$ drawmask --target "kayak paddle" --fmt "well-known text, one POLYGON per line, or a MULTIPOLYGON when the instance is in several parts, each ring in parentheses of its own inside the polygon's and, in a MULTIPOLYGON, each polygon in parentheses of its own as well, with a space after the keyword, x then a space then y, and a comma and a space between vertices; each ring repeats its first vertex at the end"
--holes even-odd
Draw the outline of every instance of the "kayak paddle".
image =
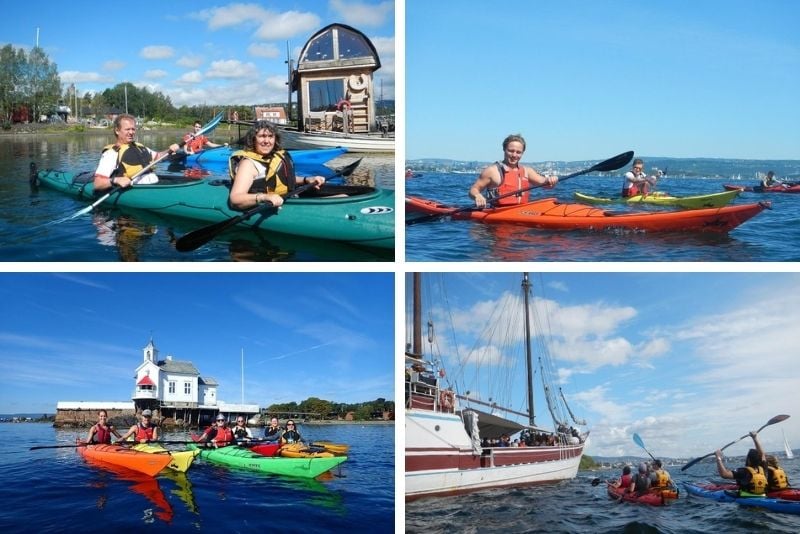
MULTIPOLYGON (((90 205, 80 210, 68 217, 55 222, 61 222, 73 219, 90 212, 113 194, 123 189, 121 186, 115 186, 90 205)), ((190 135, 189 139, 184 140, 179 143, 179 147, 183 147, 190 139, 203 134, 215 128, 222 118, 223 113, 221 112, 216 116, 198 132, 190 135)), ((141 178, 146 173, 159 163, 169 156, 169 151, 160 157, 156 158, 134 175, 131 179, 131 185, 136 184, 141 178)))
MULTIPOLYGON (((594 172, 604 172, 616 170, 628 164, 633 157, 634 151, 628 151, 596 164, 589 168, 559 178, 559 182, 578 176, 594 172)), ((438 219, 450 216, 454 214, 469 211, 477 211, 483 209, 472 206, 458 208, 442 214, 432 214, 413 219, 406 221, 407 226, 438 219)), ((542 184, 533 184, 518 190, 497 196, 489 201, 493 202, 503 198, 518 195, 536 188, 542 187, 542 184)))
MULTIPOLYGON (((247 219, 259 213, 265 213, 272 208, 276 213, 277 211, 271 203, 267 202, 268 203, 257 205, 240 214, 225 220, 198 229, 190 232, 184 235, 177 240, 175 244, 176 250, 183 252, 193 251, 205 244, 224 231, 247 219)), ((360 163, 360 159, 342 168, 337 170, 334 176, 348 176, 360 163)), ((314 184, 308 184, 288 192, 284 197, 290 195, 297 195, 314 186, 314 184)))
POLYGON ((640 436, 636 433, 634 433, 633 436, 633 441, 646 452, 647 452, 650 457, 655 461, 656 459, 647 449, 644 444, 640 436))
POLYGON ((88 445, 85 443, 78 444, 58 445, 52 445, 34 446, 29 448, 29 450, 51 449, 60 448, 73 448, 82 447, 88 445))
MULTIPOLYGON (((785 415, 777 415, 772 418, 757 430, 756 434, 768 426, 781 422, 789 418, 791 416, 783 414, 785 415)), ((704 459, 716 454, 716 450, 698 458, 693 459, 682 467, 681 472, 691 467, 704 459)), ((748 433, 718 449, 723 450, 736 443, 750 436, 750 434, 748 433)))

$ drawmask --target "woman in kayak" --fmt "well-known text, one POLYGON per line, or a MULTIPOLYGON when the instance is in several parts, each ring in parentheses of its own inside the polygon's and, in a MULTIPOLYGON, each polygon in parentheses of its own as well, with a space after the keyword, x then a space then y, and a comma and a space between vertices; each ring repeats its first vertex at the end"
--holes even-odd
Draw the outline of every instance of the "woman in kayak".
POLYGON ((625 465, 623 468, 622 474, 619 479, 614 485, 616 487, 629 488, 632 482, 631 468, 629 465, 625 465))
POLYGON ((269 425, 265 430, 264 437, 266 442, 279 442, 281 439, 284 430, 280 427, 277 417, 272 417, 269 425))
POLYGON ((251 430, 246 426, 244 418, 241 416, 237 417, 236 425, 233 427, 232 432, 235 440, 240 441, 250 441, 253 437, 251 430))
POLYGON ((494 204, 499 206, 523 204, 528 202, 529 196, 529 191, 520 191, 533 185, 545 185, 552 188, 559 180, 556 176, 543 176, 532 168, 519 164, 526 147, 525 139, 520 134, 512 134, 505 138, 502 145, 504 154, 503 162, 498 162, 485 168, 469 190, 469 196, 474 200, 477 207, 483 208, 494 198, 504 195, 509 195, 497 200, 494 204), (481 194, 486 189, 486 195, 481 194))
POLYGON ((118 438, 122 437, 121 436, 112 424, 108 420, 107 410, 100 410, 98 413, 98 423, 92 426, 89 430, 85 441, 87 443, 110 444, 112 434, 118 438))
POLYGON ((151 422, 152 414, 151 410, 147 409, 142 411, 142 421, 132 426, 125 435, 119 438, 119 441, 125 441, 128 437, 133 436, 135 441, 139 443, 146 443, 150 441, 158 440, 158 428, 151 422))
POLYGON ((764 495, 767 488, 766 465, 763 450, 758 440, 756 432, 752 431, 750 433, 756 447, 755 449, 750 449, 746 457, 745 467, 739 468, 734 471, 727 469, 723 463, 721 449, 716 451, 717 468, 720 476, 727 479, 734 479, 741 490, 756 495, 764 495))
POLYGON ((288 420, 286 424, 286 429, 281 437, 281 444, 301 443, 302 440, 299 432, 297 432, 295 423, 291 420, 288 420))
POLYGON ((245 210, 260 204, 269 203, 276 207, 281 206, 285 196, 289 195, 298 185, 311 184, 318 189, 326 181, 323 176, 297 177, 291 157, 281 146, 280 134, 274 124, 261 120, 255 122, 245 136, 245 149, 232 153, 229 163, 229 174, 233 182, 229 198, 231 209, 245 210))
POLYGON ((644 165, 643 160, 638 158, 633 161, 632 170, 627 172, 624 177, 622 192, 622 197, 626 198, 639 195, 647 195, 649 192, 649 185, 655 186, 656 182, 656 178, 651 176, 649 178, 644 171, 644 165))
POLYGON ((777 459, 774 455, 766 455, 767 470, 768 492, 782 490, 790 487, 788 478, 785 472, 780 466, 777 459))

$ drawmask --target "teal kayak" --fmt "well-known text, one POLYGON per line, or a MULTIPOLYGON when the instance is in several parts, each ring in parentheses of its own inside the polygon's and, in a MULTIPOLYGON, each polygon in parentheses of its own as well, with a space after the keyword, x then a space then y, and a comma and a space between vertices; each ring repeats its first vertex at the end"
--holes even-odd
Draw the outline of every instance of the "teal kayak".
MULTIPOLYGON (((369 247, 393 249, 395 229, 394 220, 395 191, 362 186, 351 186, 327 184, 319 190, 309 189, 299 197, 286 199, 282 208, 270 210, 240 222, 236 228, 250 228, 266 233, 279 233, 347 243, 369 247)), ((241 213, 228 207, 229 180, 193 180, 180 176, 161 175, 159 184, 139 185, 113 193, 102 204, 109 207, 125 207, 145 210, 164 216, 200 221, 199 227, 229 219, 241 213)), ((93 171, 76 174, 54 170, 44 170, 33 175, 42 185, 76 197, 88 204, 95 200, 93 192, 93 171)))
POLYGON ((619 203, 635 204, 640 203, 667 206, 676 206, 687 209, 695 209, 721 207, 726 205, 735 199, 742 192, 738 190, 734 191, 727 191, 720 193, 680 197, 672 196, 662 192, 654 192, 644 196, 640 195, 624 198, 610 198, 596 197, 575 191, 574 196, 576 200, 592 204, 619 203))
MULTIPOLYGON (((236 446, 228 446, 220 448, 202 448, 200 454, 201 458, 212 463, 272 474, 303 478, 314 478, 332 469, 348 459, 345 456, 297 458, 263 456, 247 449, 236 446)), ((189 444, 188 449, 193 450, 200 449, 197 445, 189 444)))
MULTIPOLYGON (((177 154, 174 158, 170 158, 171 161, 181 161, 185 158, 186 165, 212 165, 217 166, 221 164, 227 165, 228 161, 235 148, 228 146, 221 147, 207 149, 194 154, 177 154)), ((288 150, 296 166, 309 165, 322 165, 333 159, 346 153, 348 149, 340 147, 325 149, 288 150)))
POLYGON ((691 483, 683 482, 688 494, 700 497, 714 500, 720 502, 735 503, 741 506, 764 508, 776 512, 794 514, 800 514, 800 501, 795 501, 764 496, 764 497, 751 496, 743 497, 736 490, 716 489, 714 485, 705 483, 691 483))

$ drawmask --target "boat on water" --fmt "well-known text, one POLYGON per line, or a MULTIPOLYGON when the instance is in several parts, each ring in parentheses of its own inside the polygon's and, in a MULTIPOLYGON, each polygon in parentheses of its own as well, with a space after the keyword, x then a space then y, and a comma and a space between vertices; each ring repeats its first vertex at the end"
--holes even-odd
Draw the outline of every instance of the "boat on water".
POLYGON ((770 204, 765 202, 710 208, 677 211, 641 212, 614 212, 583 204, 563 203, 554 198, 539 199, 524 204, 483 209, 454 207, 417 197, 406 197, 406 214, 407 224, 415 224, 414 217, 449 217, 460 220, 469 220, 491 224, 513 224, 547 230, 579 230, 602 231, 622 229, 643 232, 674 232, 685 231, 726 233, 768 208, 770 204))
MULTIPOLYGON (((181 162, 187 165, 210 165, 216 167, 222 165, 227 166, 230 158, 234 151, 240 149, 228 146, 221 146, 203 150, 194 154, 181 153, 173 154, 165 160, 170 163, 181 162)), ((336 146, 329 148, 302 150, 288 150, 296 166, 303 166, 322 165, 348 152, 346 147, 336 146)))
POLYGON ((195 450, 172 451, 165 448, 161 445, 156 443, 137 443, 131 447, 133 450, 151 454, 166 455, 170 458, 170 462, 166 466, 172 470, 185 473, 191 465, 194 459, 200 452, 195 450))
POLYGON ((167 467, 173 461, 169 455, 161 454, 153 454, 138 451, 122 446, 116 445, 94 444, 90 445, 80 444, 76 449, 85 458, 121 467, 153 477, 167 467))
POLYGON ((662 489, 658 488, 652 488, 647 492, 640 495, 635 492, 632 493, 625 490, 629 489, 624 487, 619 487, 615 481, 607 481, 607 492, 610 498, 619 501, 642 504, 653 506, 665 506, 673 502, 679 498, 679 492, 673 488, 662 489))
POLYGON ((751 186, 743 186, 728 184, 722 186, 727 190, 738 190, 747 192, 766 193, 800 193, 800 184, 791 183, 793 184, 785 183, 787 184, 779 184, 768 186, 759 185, 751 186))
POLYGON ((315 478, 337 466, 347 460, 347 456, 313 457, 301 457, 295 458, 289 457, 260 455, 245 448, 233 445, 219 448, 202 448, 193 444, 189 444, 188 449, 199 449, 201 458, 212 463, 254 471, 286 476, 304 478, 315 478))
POLYGON ((684 482, 683 484, 687 491, 690 495, 704 498, 724 503, 735 503, 741 506, 750 507, 763 508, 771 511, 790 514, 800 514, 800 501, 789 500, 764 496, 740 496, 737 490, 718 489, 713 485, 702 483, 694 483, 684 482))
MULTIPOLYGON (((462 369, 447 369, 439 355, 423 355, 421 326, 422 304, 421 273, 413 273, 413 324, 409 349, 405 355, 405 498, 411 500, 423 497, 453 495, 493 488, 532 485, 570 479, 576 476, 588 434, 569 426, 567 412, 578 426, 586 423, 575 419, 563 395, 557 396, 548 353, 539 354, 540 373, 553 426, 546 428, 536 423, 533 405, 533 384, 534 363, 531 345, 531 306, 529 300, 531 286, 526 272, 522 278, 522 297, 509 300, 510 307, 502 311, 498 323, 508 322, 509 331, 525 332, 524 355, 527 372, 527 410, 521 411, 502 406, 487 396, 488 402, 480 399, 477 391, 466 391, 466 385, 447 377, 463 377, 467 368, 478 377, 501 372, 498 368, 478 369, 474 363, 466 363, 462 369)), ((500 380, 500 397, 509 398, 509 381, 500 380)), ((487 361, 483 355, 472 354, 460 360, 467 362, 487 361)), ((430 347, 436 347, 432 323, 428 322, 430 347)), ((487 386, 481 395, 496 395, 479 377, 478 382, 487 386)), ((521 354, 502 350, 502 354, 521 354)), ((438 296, 425 299, 440 300, 438 296)))
POLYGON ((789 444, 784 431, 782 429, 783 435, 784 447, 785 455, 787 459, 792 459, 794 458, 794 454, 789 444))
POLYGON ((592 204, 622 203, 631 204, 651 204, 661 206, 675 206, 687 209, 694 209, 720 207, 727 205, 735 199, 741 192, 739 189, 718 193, 680 197, 673 196, 663 192, 653 192, 646 195, 637 195, 629 197, 608 198, 602 197, 597 197, 578 192, 574 193, 575 200, 592 204))
MULTIPOLYGON (((237 226, 265 232, 273 232, 343 242, 371 248, 394 248, 394 191, 361 186, 346 186, 327 184, 318 190, 311 189, 298 197, 287 198, 282 208, 240 222, 237 226)), ((176 217, 208 223, 216 223, 238 216, 240 212, 230 209, 228 202, 229 180, 193 180, 178 176, 161 175, 157 184, 136 186, 113 193, 102 204, 106 206, 135 208, 153 212, 165 217, 176 217)), ((43 185, 83 200, 88 204, 96 200, 93 193, 93 171, 74 174, 70 172, 48 170, 37 172, 33 169, 34 178, 43 185)))
POLYGON ((358 153, 395 153, 395 140, 394 135, 379 133, 349 133, 319 130, 315 131, 300 131, 284 127, 279 127, 283 139, 284 145, 292 149, 320 149, 332 147, 346 147, 349 152, 358 153))

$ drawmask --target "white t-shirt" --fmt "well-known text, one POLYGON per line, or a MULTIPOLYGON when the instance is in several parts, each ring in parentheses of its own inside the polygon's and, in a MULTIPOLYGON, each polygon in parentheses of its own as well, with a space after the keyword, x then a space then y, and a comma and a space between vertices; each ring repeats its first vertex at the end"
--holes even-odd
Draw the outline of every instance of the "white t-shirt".
MULTIPOLYGON (((117 167, 117 160, 118 152, 112 149, 108 149, 103 153, 95 173, 97 175, 108 178, 114 171, 117 167)), ((150 171, 136 179, 136 184, 154 184, 158 182, 158 177, 154 172, 150 171)), ((148 148, 148 150, 154 160, 157 156, 158 153, 148 148)))

